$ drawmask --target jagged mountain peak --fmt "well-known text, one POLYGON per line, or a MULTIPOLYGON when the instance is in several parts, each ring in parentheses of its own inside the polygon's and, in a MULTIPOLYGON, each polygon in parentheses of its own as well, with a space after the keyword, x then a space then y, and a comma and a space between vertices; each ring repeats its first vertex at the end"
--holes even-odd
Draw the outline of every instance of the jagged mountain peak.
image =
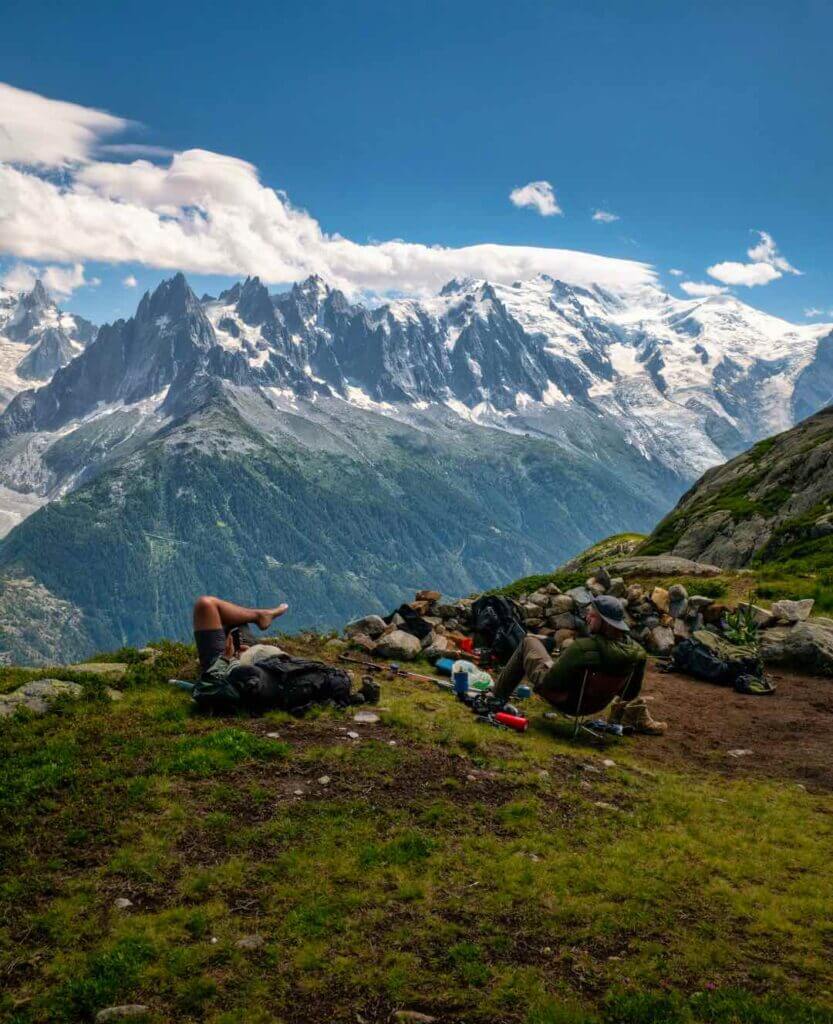
POLYGON ((317 307, 324 303, 334 291, 319 274, 313 274, 293 286, 290 293, 296 300, 304 304, 317 307))
POLYGON ((4 289, 0 295, 0 409, 17 393, 30 386, 30 381, 43 382, 82 351, 95 335, 96 327, 82 317, 61 311, 41 281, 37 280, 31 290, 15 293, 4 289))
POLYGON ((26 308, 32 310, 40 309, 41 310, 56 306, 41 280, 37 278, 31 290, 20 295, 20 303, 26 308))
POLYGON ((136 318, 140 320, 165 316, 172 318, 177 318, 202 312, 201 303, 190 287, 183 273, 179 272, 172 277, 161 282, 152 293, 146 292, 137 308, 136 318))

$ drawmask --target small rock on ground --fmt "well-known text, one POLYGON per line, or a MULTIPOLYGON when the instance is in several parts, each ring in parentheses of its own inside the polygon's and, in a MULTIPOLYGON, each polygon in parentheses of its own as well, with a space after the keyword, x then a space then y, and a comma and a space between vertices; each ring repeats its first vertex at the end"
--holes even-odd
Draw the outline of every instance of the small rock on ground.
POLYGON ((379 721, 379 716, 373 712, 363 711, 358 711, 353 717, 353 721, 362 724, 373 724, 379 721))
POLYGON ((247 950, 255 950, 260 948, 265 944, 265 940, 261 935, 255 934, 251 934, 242 937, 236 941, 235 946, 240 949, 247 950))
POLYGON ((126 1004, 124 1005, 114 1006, 103 1009, 97 1013, 95 1020, 97 1024, 106 1024, 106 1022, 127 1019, 133 1019, 145 1016, 150 1012, 149 1007, 139 1004, 126 1004))
POLYGON ((133 902, 129 899, 125 897, 120 897, 114 900, 114 907, 121 910, 126 909, 133 906, 133 902))

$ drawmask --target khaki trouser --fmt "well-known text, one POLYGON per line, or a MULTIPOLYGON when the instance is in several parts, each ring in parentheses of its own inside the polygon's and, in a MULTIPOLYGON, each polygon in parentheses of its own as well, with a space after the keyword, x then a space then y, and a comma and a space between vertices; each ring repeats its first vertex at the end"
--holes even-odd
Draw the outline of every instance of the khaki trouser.
POLYGON ((525 677, 534 690, 551 702, 567 695, 563 692, 555 693, 548 689, 546 682, 549 671, 552 667, 553 662, 544 645, 537 637, 527 635, 515 651, 500 674, 495 685, 495 694, 506 700, 525 677))

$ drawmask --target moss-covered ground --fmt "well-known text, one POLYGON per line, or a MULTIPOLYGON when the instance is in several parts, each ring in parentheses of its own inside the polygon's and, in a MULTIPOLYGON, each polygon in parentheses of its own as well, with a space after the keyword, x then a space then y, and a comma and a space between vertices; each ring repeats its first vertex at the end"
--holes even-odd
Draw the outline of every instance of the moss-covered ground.
MULTIPOLYGON (((833 879, 829 867, 833 820, 833 796, 803 791, 787 780, 751 781, 643 767, 639 741, 623 741, 603 753, 570 743, 562 725, 543 720, 540 703, 530 709, 533 725, 524 737, 489 729, 429 683, 384 679, 378 724, 357 725, 349 712, 325 711, 297 721, 281 714, 216 719, 193 713, 187 696, 165 681, 195 673, 192 649, 166 644, 153 664, 130 657, 121 702, 107 700, 102 682, 84 675, 85 696, 38 717, 0 721, 0 1020, 11 1023, 90 1021, 103 1006, 145 1003, 154 1022, 382 1022, 401 1009, 422 1011, 444 1022, 765 1024, 833 1021, 833 879)), ((286 642, 298 653, 325 653, 324 640, 308 636, 286 642)), ((4 691, 40 673, 6 668, 0 677, 4 691)))

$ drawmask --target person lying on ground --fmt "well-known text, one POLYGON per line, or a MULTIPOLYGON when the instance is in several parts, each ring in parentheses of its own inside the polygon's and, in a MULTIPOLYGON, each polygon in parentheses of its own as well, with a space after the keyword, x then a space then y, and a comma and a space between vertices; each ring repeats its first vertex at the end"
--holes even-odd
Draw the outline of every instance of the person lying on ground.
MULTIPOLYGON (((202 595, 195 602, 193 608, 193 621, 194 635, 201 669, 204 673, 221 657, 229 661, 241 658, 243 654, 253 655, 255 646, 259 646, 247 626, 256 624, 260 630, 266 630, 276 618, 281 616, 289 609, 286 603, 270 609, 244 607, 212 596, 202 595)), ((278 648, 270 647, 265 652, 268 657, 278 652, 278 648)))
POLYGON ((553 661, 540 639, 528 634, 517 648, 495 682, 495 696, 506 702, 525 676, 536 693, 558 709, 574 714, 585 670, 590 669, 611 676, 619 676, 628 679, 612 711, 611 719, 645 733, 659 734, 665 731, 666 725, 652 720, 644 699, 640 697, 646 666, 646 652, 631 637, 621 604, 612 596, 602 595, 595 598, 586 608, 585 615, 588 636, 576 639, 553 661))

